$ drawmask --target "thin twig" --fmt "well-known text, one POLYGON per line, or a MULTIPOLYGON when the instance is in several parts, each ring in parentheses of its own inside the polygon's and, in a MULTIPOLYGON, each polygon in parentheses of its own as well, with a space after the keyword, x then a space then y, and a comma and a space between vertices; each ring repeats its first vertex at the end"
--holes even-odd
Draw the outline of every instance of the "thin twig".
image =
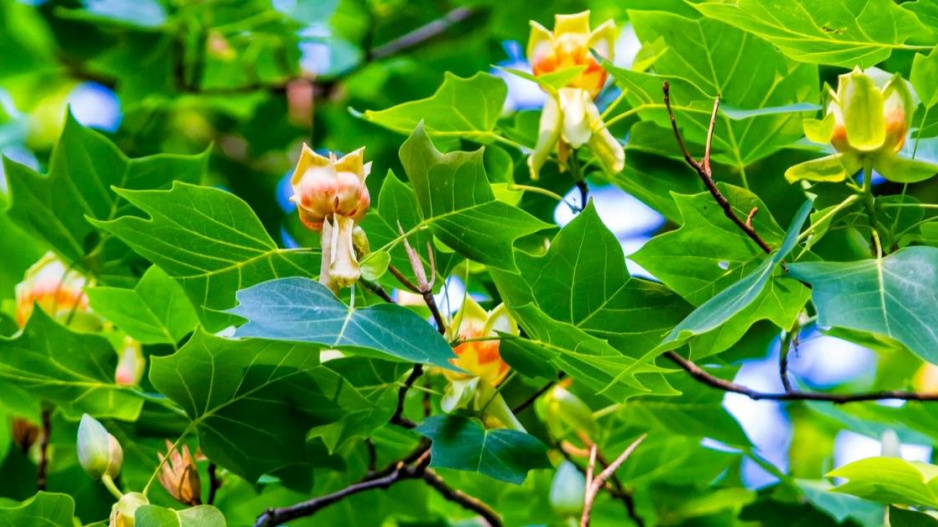
POLYGON ((685 160, 697 173, 704 184, 721 208, 726 216, 733 222, 766 253, 770 253, 773 249, 761 237, 754 228, 736 214, 727 198, 720 192, 713 180, 710 161, 712 140, 720 101, 719 94, 715 99, 705 146, 705 155, 701 162, 696 161, 689 151, 679 131, 670 101, 670 89, 669 84, 666 80, 663 85, 664 101, 673 132, 685 160))
POLYGON ((443 33, 451 27, 472 17, 476 13, 473 9, 466 7, 459 7, 448 12, 441 17, 426 24, 404 35, 371 50, 368 54, 368 60, 383 59, 400 53, 419 44, 423 43, 443 33))
POLYGON ((423 373, 423 366, 419 363, 415 363, 411 372, 398 391, 398 401, 396 409, 390 420, 390 422, 409 429, 415 428, 417 424, 403 416, 405 405, 407 392, 412 387, 414 383, 423 373))
POLYGON ((581 179, 576 181, 576 185, 579 190, 580 194, 580 211, 585 210, 588 203, 589 195, 589 188, 585 180, 581 179))
POLYGON ((48 453, 52 427, 51 420, 51 407, 44 405, 41 414, 41 426, 39 442, 39 461, 37 475, 37 489, 40 491, 45 491, 47 486, 47 478, 49 459, 48 453))
POLYGON ((759 209, 758 207, 753 207, 747 216, 745 223, 748 227, 753 228, 752 223, 753 220, 756 214, 758 213, 759 209))
POLYGON ((442 497, 476 513, 484 519, 490 527, 500 526, 502 524, 498 515, 482 501, 474 497, 468 495, 459 490, 448 486, 440 476, 436 472, 431 469, 426 469, 422 476, 423 480, 430 486, 439 492, 442 497))
POLYGON ((797 351, 798 341, 798 334, 800 330, 800 325, 797 321, 793 328, 785 334, 780 343, 779 358, 779 374, 784 389, 786 393, 791 393, 793 389, 791 382, 788 376, 788 356, 793 346, 797 351))
POLYGON ((562 379, 565 375, 561 374, 557 380, 552 380, 547 383, 530 396, 515 407, 514 413, 519 413, 530 406, 541 396, 553 387, 558 380, 562 379))
POLYGON ((741 394, 755 400, 793 401, 800 400, 826 401, 836 404, 893 399, 912 401, 938 401, 938 393, 923 393, 900 391, 880 391, 849 394, 838 394, 818 392, 808 392, 795 390, 777 393, 771 392, 761 392, 742 385, 713 376, 691 361, 684 358, 672 350, 663 354, 669 359, 686 371, 697 380, 713 388, 728 392, 741 394))
POLYGON ((587 476, 583 510, 580 521, 580 527, 589 527, 590 523, 591 513, 594 501, 600 490, 602 490, 606 482, 618 469, 644 440, 648 436, 643 434, 630 444, 618 457, 596 476, 593 475, 595 464, 597 448, 595 444, 591 446, 590 455, 590 461, 587 470, 587 476))
POLYGON ((222 485, 222 480, 217 473, 217 466, 214 462, 210 462, 207 469, 209 480, 209 494, 207 504, 209 505, 213 505, 218 491, 222 485))

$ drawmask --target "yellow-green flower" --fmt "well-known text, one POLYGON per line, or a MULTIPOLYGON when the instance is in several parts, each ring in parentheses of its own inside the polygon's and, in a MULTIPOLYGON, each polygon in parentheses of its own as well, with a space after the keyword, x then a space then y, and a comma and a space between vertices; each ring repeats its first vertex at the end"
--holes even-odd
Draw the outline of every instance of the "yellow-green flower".
POLYGON ((796 165, 787 170, 785 176, 790 181, 806 180, 832 182, 843 181, 857 173, 865 166, 869 166, 888 180, 899 182, 914 182, 926 179, 938 172, 938 165, 901 157, 898 153, 905 143, 909 128, 909 121, 915 109, 912 95, 905 81, 897 73, 884 83, 877 83, 875 79, 858 68, 839 76, 837 92, 828 89, 830 100, 823 120, 808 119, 804 124, 806 137, 814 142, 831 144, 838 153, 796 165))

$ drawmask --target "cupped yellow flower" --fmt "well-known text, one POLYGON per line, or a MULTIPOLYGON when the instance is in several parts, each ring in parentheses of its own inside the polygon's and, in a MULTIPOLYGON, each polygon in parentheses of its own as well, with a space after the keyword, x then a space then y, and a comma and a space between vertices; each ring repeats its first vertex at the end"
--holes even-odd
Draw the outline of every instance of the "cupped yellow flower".
POLYGON ((301 220, 309 228, 316 231, 322 230, 325 219, 334 215, 349 218, 357 222, 363 218, 370 205, 370 197, 365 181, 371 169, 371 163, 363 162, 364 148, 360 148, 340 158, 330 152, 328 157, 320 155, 304 144, 302 153, 291 179, 294 195, 290 198, 297 204, 301 220))
POLYGON ((805 136, 810 140, 819 143, 830 143, 838 153, 792 166, 784 174, 789 181, 805 180, 833 182, 843 181, 859 172, 866 165, 890 181, 906 183, 921 181, 938 173, 938 165, 923 161, 902 157, 899 153, 905 143, 915 105, 911 92, 905 81, 897 74, 883 82, 857 68, 851 72, 839 76, 837 91, 829 90, 830 100, 823 120, 808 119, 804 121, 805 136))
POLYGON ((337 293, 339 287, 349 287, 357 281, 361 275, 356 245, 366 247, 367 243, 362 243, 365 234, 355 226, 365 215, 370 205, 370 196, 365 181, 371 169, 371 163, 364 163, 364 146, 340 158, 331 152, 328 157, 320 155, 305 145, 291 179, 294 194, 291 198, 297 205, 301 221, 310 229, 322 233, 322 261, 319 281, 337 293))
POLYGON ((500 305, 490 312, 486 312, 472 297, 467 297, 461 309, 454 318, 453 326, 457 331, 448 336, 451 341, 455 338, 471 341, 461 343, 453 349, 457 357, 449 360, 452 364, 467 373, 460 373, 444 369, 444 375, 451 380, 465 380, 479 377, 493 387, 501 383, 509 373, 510 367, 500 356, 498 340, 469 340, 490 337, 497 337, 499 332, 518 335, 517 324, 508 313, 507 309, 504 305, 500 305))
POLYGON ((23 281, 15 286, 16 305, 15 314, 16 323, 21 327, 25 326, 36 305, 53 318, 64 320, 75 315, 90 313, 88 299, 83 290, 88 284, 88 280, 79 272, 66 266, 54 253, 48 252, 28 270, 23 281))
POLYGON ((531 20, 531 31, 527 49, 527 57, 532 67, 534 76, 538 76, 573 67, 581 66, 585 68, 583 72, 568 83, 567 87, 583 89, 592 97, 598 95, 606 81, 608 74, 592 55, 591 50, 612 61, 617 28, 612 20, 608 20, 594 30, 590 30, 590 10, 575 14, 559 14, 555 16, 555 22, 553 32, 531 20))

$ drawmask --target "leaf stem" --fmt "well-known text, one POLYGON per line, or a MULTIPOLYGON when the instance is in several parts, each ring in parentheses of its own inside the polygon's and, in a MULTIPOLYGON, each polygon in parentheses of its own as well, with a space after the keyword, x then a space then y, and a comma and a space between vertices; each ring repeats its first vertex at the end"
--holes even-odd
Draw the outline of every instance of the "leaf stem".
POLYGON ((115 498, 119 500, 123 497, 123 493, 116 486, 112 478, 109 475, 105 474, 101 477, 101 481, 107 489, 115 498))

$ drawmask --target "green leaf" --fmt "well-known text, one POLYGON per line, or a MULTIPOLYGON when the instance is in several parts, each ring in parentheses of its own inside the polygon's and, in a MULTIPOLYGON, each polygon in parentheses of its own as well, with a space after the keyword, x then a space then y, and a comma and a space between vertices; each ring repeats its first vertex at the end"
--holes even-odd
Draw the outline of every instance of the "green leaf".
POLYGON ((154 266, 147 270, 134 290, 109 287, 94 287, 86 290, 90 305, 93 311, 114 323, 127 334, 144 344, 176 344, 198 324, 198 316, 181 286, 160 268, 154 266))
MULTIPOLYGON (((673 386, 682 393, 680 397, 638 397, 627 402, 617 416, 624 423, 641 423, 641 426, 659 430, 666 434, 696 437, 708 437, 729 445, 748 447, 751 443, 737 421, 723 406, 724 393, 713 389, 686 375, 669 378, 673 386)), ((719 378, 733 380, 739 367, 724 367, 716 369, 708 369, 709 373, 719 378)))
POLYGON ((380 304, 359 309, 346 306, 326 287, 312 280, 301 278, 286 278, 267 282, 239 291, 237 295, 239 305, 230 311, 249 320, 235 331, 237 336, 314 343, 325 347, 379 354, 383 358, 391 357, 408 362, 426 363, 449 369, 455 369, 448 360, 456 357, 447 341, 423 319, 411 311, 395 304, 380 304))
POLYGON ((909 79, 923 105, 928 109, 938 104, 938 46, 927 55, 916 53, 913 62, 909 79))
POLYGON ((671 387, 662 375, 666 370, 650 363, 652 356, 647 353, 639 359, 624 355, 604 340, 590 335, 570 324, 553 320, 533 305, 514 306, 512 310, 529 336, 525 339, 513 339, 513 343, 533 356, 553 363, 576 380, 616 401, 622 401, 637 395, 678 395, 679 393, 671 387))
POLYGON ((905 48, 904 43, 911 39, 930 37, 931 32, 914 14, 902 8, 891 0, 831 0, 819 3, 808 0, 738 0, 731 3, 708 2, 694 5, 705 16, 726 22, 766 40, 794 59, 805 62, 846 67, 868 67, 887 59, 893 50, 905 48))
POLYGON ((367 110, 362 114, 364 119, 389 129, 405 134, 411 133, 422 120, 429 135, 435 137, 455 136, 479 142, 490 142, 495 135, 493 131, 502 110, 508 89, 502 79, 481 71, 470 78, 461 78, 447 71, 443 83, 433 95, 428 98, 405 103, 380 111, 367 110))
POLYGON ((906 461, 900 458, 884 457, 875 457, 860 460, 838 468, 831 472, 827 476, 847 479, 847 482, 835 488, 835 491, 853 495, 865 499, 890 504, 899 504, 915 506, 938 507, 938 467, 924 463, 906 461))
MULTIPOLYGON (((750 276, 757 269, 771 274, 752 307, 726 322, 719 331, 692 343, 692 356, 699 357, 721 352, 737 341, 754 322, 766 319, 780 327, 790 327, 809 297, 809 291, 798 283, 781 279, 780 271, 767 270, 763 254, 759 247, 728 219, 708 192, 692 196, 672 195, 683 218, 682 228, 655 237, 630 258, 692 304, 699 306, 745 277, 750 276)), ((717 184, 738 216, 746 218, 754 207, 759 211, 752 220, 753 227, 770 246, 777 247, 782 243, 783 233, 763 202, 749 191, 728 185, 717 184)))
POLYGON ((511 270, 515 267, 511 246, 518 238, 546 229, 548 225, 518 208, 496 199, 485 173, 482 149, 471 152, 454 152, 443 154, 434 147, 423 127, 418 125, 411 136, 405 141, 400 150, 401 162, 414 189, 422 218, 420 225, 428 225, 432 233, 447 245, 466 257, 495 268, 511 270))
POLYGON ((554 239, 545 255, 534 256, 518 251, 515 256, 519 272, 491 271, 492 276, 505 302, 512 308, 532 304, 552 319, 571 324, 591 335, 604 340, 622 353, 637 359, 654 347, 662 335, 679 322, 689 311, 687 304, 660 284, 631 278, 627 272, 622 248, 615 236, 602 222, 591 201, 554 239))
POLYGON ((0 377, 38 398, 56 403, 71 419, 77 419, 84 413, 101 418, 109 417, 130 421, 137 420, 144 401, 134 390, 113 383, 118 356, 110 342, 102 336, 73 332, 52 320, 42 309, 35 309, 22 334, 16 339, 0 339, 0 377))
POLYGON ((938 334, 934 331, 938 324, 938 296, 938 248, 918 246, 901 249, 883 258, 848 262, 814 262, 791 264, 789 270, 791 276, 812 284, 812 299, 818 311, 818 324, 824 327, 840 328, 879 335, 902 345, 926 361, 938 364, 938 334))
POLYGON ((220 510, 210 505, 202 505, 184 509, 179 511, 153 505, 146 505, 137 509, 134 516, 135 522, 134 527, 223 527, 227 525, 224 516, 220 510))
MULTIPOLYGON (((692 337, 713 331, 753 304, 759 297, 763 295, 776 267, 791 251, 794 247, 802 227, 812 209, 813 201, 809 200, 803 204, 793 219, 791 224, 781 245, 768 256, 752 271, 701 305, 678 325, 672 331, 656 348, 659 352, 677 348, 692 337)), ((786 307, 779 302, 775 307, 778 313, 784 313, 786 307)))
POLYGON ((914 159, 904 158, 897 155, 879 155, 874 162, 874 170, 890 181, 900 183, 915 183, 923 181, 932 177, 938 173, 938 165, 928 162, 914 159))
POLYGON ((486 430, 478 421, 462 416, 451 415, 447 416, 434 416, 426 419, 416 430, 432 440, 431 451, 431 467, 439 467, 481 473, 496 479, 516 484, 522 484, 529 470, 553 467, 547 456, 547 447, 531 435, 515 430, 504 429, 486 430))
POLYGON ((391 259, 390 253, 386 251, 379 251, 370 253, 362 259, 360 263, 362 278, 373 281, 377 280, 387 272, 391 259))
POLYGON ((177 183, 169 190, 120 190, 119 195, 148 214, 150 219, 128 216, 98 225, 127 243, 138 253, 156 264, 182 285, 207 329, 218 330, 233 324, 237 319, 224 311, 235 306, 235 291, 264 281, 287 276, 313 276, 313 270, 320 268, 318 258, 313 253, 280 249, 264 228, 248 204, 233 194, 219 189, 177 183))
POLYGON ((74 498, 66 494, 41 492, 24 501, 21 505, 10 507, 0 506, 0 526, 8 527, 41 526, 45 525, 54 526, 72 526, 75 506, 74 498))
POLYGON ((190 429, 198 431, 200 448, 207 457, 253 483, 262 474, 306 460, 306 435, 312 428, 337 422, 351 414, 372 411, 372 405, 334 371, 319 365, 318 348, 314 346, 252 339, 234 340, 214 336, 198 331, 179 351, 170 356, 153 358, 149 376, 154 387, 183 408, 191 421, 190 429))
MULTIPOLYGON (((389 170, 382 185, 377 202, 377 212, 373 207, 360 226, 367 232, 369 241, 372 247, 379 247, 390 253, 392 265, 416 284, 416 279, 404 246, 398 239, 399 235, 398 222, 404 231, 413 233, 408 239, 423 261, 426 269, 430 268, 430 262, 426 252, 428 244, 432 242, 433 236, 427 229, 420 229, 422 220, 413 189, 389 170)), ((456 253, 436 250, 434 260, 438 275, 446 276, 461 259, 456 253)), ((389 286, 399 286, 395 279, 389 286)))
POLYGON ((132 189, 154 189, 167 187, 175 180, 197 183, 207 168, 208 152, 197 156, 159 155, 131 160, 109 141, 95 131, 82 127, 69 113, 64 130, 51 158, 49 175, 43 176, 24 166, 5 159, 4 165, 13 199, 8 215, 20 226, 46 243, 68 262, 100 278, 128 274, 121 261, 128 248, 116 240, 100 235, 93 222, 114 220, 131 213, 134 209, 112 187, 132 189))
POLYGON ((938 519, 932 514, 921 512, 890 506, 888 509, 888 520, 890 527, 938 527, 938 519))
POLYGON ((704 144, 715 97, 721 95, 721 111, 713 136, 714 159, 741 169, 747 165, 770 154, 802 137, 801 119, 816 112, 819 95, 817 67, 792 61, 766 42, 725 23, 708 19, 694 20, 670 13, 655 11, 634 11, 630 17, 640 41, 646 43, 663 39, 668 48, 654 63, 655 75, 620 69, 604 64, 622 88, 628 89, 627 100, 643 119, 652 120, 662 126, 671 127, 663 103, 662 83, 667 79, 671 86, 671 102, 686 139, 699 144, 704 144))
POLYGON ((787 169, 785 173, 786 180, 793 183, 801 180, 838 183, 854 176, 862 167, 862 162, 858 155, 849 152, 834 154, 794 165, 787 169))

